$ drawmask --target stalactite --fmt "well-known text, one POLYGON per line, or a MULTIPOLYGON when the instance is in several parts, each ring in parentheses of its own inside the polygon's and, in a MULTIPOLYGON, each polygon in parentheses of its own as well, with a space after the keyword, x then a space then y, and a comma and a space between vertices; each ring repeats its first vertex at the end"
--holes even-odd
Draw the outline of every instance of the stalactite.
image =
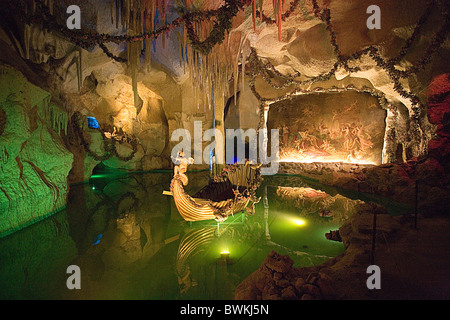
POLYGON ((6 145, 1 151, 0 149, 0 164, 6 164, 8 161, 9 157, 9 153, 7 151, 6 145))
POLYGON ((59 106, 51 102, 51 96, 49 95, 45 97, 36 105, 37 109, 37 114, 40 119, 49 127, 54 129, 59 135, 62 129, 66 135, 67 134, 68 119, 68 114, 65 108, 59 106))
POLYGON ((37 110, 38 114, 39 117, 44 120, 47 119, 51 119, 50 104, 50 96, 46 96, 48 97, 43 98, 37 106, 37 110))
MULTIPOLYGON (((112 22, 114 18, 114 6, 115 8, 115 17, 117 29, 119 25, 119 15, 120 17, 120 23, 122 27, 126 32, 128 36, 134 36, 141 33, 154 31, 154 22, 156 9, 161 9, 160 2, 157 3, 153 0, 111 0, 110 6, 112 22)), ((138 88, 137 77, 140 67, 140 57, 142 53, 144 54, 146 71, 149 71, 151 67, 151 39, 143 39, 139 41, 129 42, 127 50, 128 65, 130 69, 130 74, 132 81, 132 87, 134 98, 134 104, 138 114, 141 109, 143 102, 138 93, 138 88)), ((163 12, 159 11, 160 15, 163 12)))
POLYGON ((52 127, 59 135, 62 129, 66 135, 67 133, 68 117, 68 113, 64 110, 62 110, 59 106, 52 104, 48 104, 48 115, 46 116, 49 116, 52 127))
POLYGON ((124 27, 128 30, 130 26, 130 12, 131 14, 130 5, 130 0, 124 0, 125 6, 125 15, 124 24, 123 22, 124 27))
MULTIPOLYGON (((143 18, 145 32, 149 32, 153 31, 153 1, 151 0, 145 0, 144 9, 144 20, 143 18)), ((151 39, 146 39, 145 42, 145 60, 147 71, 149 71, 151 67, 151 39)))
POLYGON ((113 25, 114 21, 114 8, 115 2, 114 0, 110 0, 110 10, 111 22, 113 25))
POLYGON ((252 13, 253 27, 255 31, 256 29, 256 0, 252 0, 252 13))
MULTIPOLYGON (((162 0, 161 3, 161 15, 162 25, 164 25, 166 24, 165 20, 166 10, 166 0, 162 0)), ((163 34, 161 38, 162 38, 162 45, 163 49, 165 48, 165 44, 166 36, 167 33, 163 34)))
MULTIPOLYGON (((119 0, 115 0, 116 6, 116 28, 120 27, 119 26, 119 21, 120 11, 121 9, 119 0)), ((123 21, 123 14, 122 16, 122 23, 123 21)))
POLYGON ((278 27, 278 40, 281 41, 281 26, 282 18, 281 18, 284 5, 284 0, 273 0, 273 4, 275 20, 278 27))
POLYGON ((260 13, 259 17, 262 21, 263 4, 263 0, 259 0, 259 13, 260 13))
POLYGON ((239 50, 237 54, 236 53, 236 58, 234 59, 233 66, 233 88, 234 102, 236 106, 237 100, 237 91, 238 87, 239 69, 239 50))
POLYGON ((47 6, 49 7, 50 14, 53 14, 53 0, 48 0, 47 6))
POLYGON ((241 89, 242 93, 244 92, 245 84, 245 68, 247 52, 247 47, 245 42, 243 49, 242 50, 242 55, 241 66, 242 64, 241 78, 242 84, 241 89))

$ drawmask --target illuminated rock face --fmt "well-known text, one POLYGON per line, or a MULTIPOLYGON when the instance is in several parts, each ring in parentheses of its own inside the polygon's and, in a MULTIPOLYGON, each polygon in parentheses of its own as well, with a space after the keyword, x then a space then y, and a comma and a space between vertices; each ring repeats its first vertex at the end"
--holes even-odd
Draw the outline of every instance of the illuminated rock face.
POLYGON ((2 90, 0 94, 0 105, 3 127, 0 137, 0 235, 4 235, 9 233, 44 217, 65 205, 68 188, 67 177, 72 165, 73 156, 64 147, 59 133, 63 134, 67 123, 67 118, 57 106, 47 104, 50 94, 32 85, 18 72, 11 67, 0 66, 0 86, 2 90))

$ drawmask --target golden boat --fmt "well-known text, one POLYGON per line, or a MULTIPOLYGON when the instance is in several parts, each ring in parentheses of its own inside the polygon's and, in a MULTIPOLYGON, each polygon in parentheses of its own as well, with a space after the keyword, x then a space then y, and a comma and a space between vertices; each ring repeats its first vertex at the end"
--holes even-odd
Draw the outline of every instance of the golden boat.
POLYGON ((180 165, 175 166, 173 178, 170 187, 170 193, 164 192, 173 196, 177 208, 181 216, 187 221, 215 220, 219 222, 223 222, 231 215, 245 210, 250 214, 254 214, 254 205, 260 200, 255 197, 256 190, 260 184, 260 165, 256 165, 248 163, 240 165, 238 164, 225 166, 220 175, 215 176, 210 183, 193 196, 191 196, 185 192, 184 188, 188 183, 188 179, 185 173, 187 170, 187 161, 183 161, 180 165))

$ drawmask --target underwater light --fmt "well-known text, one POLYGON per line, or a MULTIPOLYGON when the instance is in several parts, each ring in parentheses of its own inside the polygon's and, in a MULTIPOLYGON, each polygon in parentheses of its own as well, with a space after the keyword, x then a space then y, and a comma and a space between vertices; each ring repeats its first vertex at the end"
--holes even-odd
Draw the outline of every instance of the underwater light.
POLYGON ((301 226, 305 224, 305 221, 300 219, 296 219, 295 221, 294 219, 295 224, 299 226, 301 226))

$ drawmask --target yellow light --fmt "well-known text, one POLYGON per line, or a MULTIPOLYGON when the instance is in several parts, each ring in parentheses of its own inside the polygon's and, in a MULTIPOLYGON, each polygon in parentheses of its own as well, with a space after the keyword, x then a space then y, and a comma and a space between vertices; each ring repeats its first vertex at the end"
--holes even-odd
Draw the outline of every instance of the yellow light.
POLYGON ((300 219, 296 219, 294 222, 299 226, 301 226, 305 224, 305 221, 300 219))
POLYGON ((229 254, 229 252, 227 248, 226 250, 225 250, 219 253, 222 255, 227 254, 229 254))

